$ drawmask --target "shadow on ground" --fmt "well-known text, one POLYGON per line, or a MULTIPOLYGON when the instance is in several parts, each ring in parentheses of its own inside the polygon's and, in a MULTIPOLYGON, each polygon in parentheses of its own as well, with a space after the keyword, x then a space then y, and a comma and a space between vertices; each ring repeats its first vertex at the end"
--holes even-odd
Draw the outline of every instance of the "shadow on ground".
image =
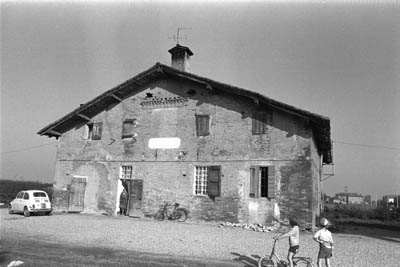
POLYGON ((23 262, 24 267, 50 266, 65 267, 72 267, 85 266, 89 267, 114 266, 145 267, 186 267, 184 266, 199 267, 210 266, 221 267, 242 266, 233 261, 213 259, 204 259, 188 257, 182 257, 170 255, 164 255, 145 253, 127 250, 117 250, 106 248, 88 247, 46 242, 38 240, 34 241, 30 240, 8 240, 2 239, 0 242, 0 266, 7 266, 10 262, 18 260, 23 262))
POLYGON ((242 255, 238 253, 232 252, 230 253, 235 256, 237 257, 233 260, 236 261, 240 262, 244 264, 243 267, 257 267, 258 265, 258 261, 260 258, 260 256, 258 255, 250 255, 253 257, 250 257, 246 255, 242 255))

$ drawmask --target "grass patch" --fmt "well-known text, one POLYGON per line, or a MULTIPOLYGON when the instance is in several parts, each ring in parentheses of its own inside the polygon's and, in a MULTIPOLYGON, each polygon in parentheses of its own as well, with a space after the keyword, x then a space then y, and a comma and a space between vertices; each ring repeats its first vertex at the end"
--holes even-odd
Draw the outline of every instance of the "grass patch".
POLYGON ((371 207, 364 205, 326 205, 322 214, 321 212, 321 217, 327 218, 332 224, 333 228, 339 225, 349 224, 362 226, 374 228, 378 228, 392 230, 400 230, 400 209, 391 208, 385 207, 371 207))

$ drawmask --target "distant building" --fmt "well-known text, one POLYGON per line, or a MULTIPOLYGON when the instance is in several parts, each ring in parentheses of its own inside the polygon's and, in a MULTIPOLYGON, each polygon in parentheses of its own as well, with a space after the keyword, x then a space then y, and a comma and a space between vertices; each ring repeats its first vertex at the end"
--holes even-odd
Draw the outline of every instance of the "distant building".
MULTIPOLYGON (((335 195, 335 199, 338 200, 339 200, 340 203, 351 204, 363 204, 364 202, 364 198, 361 194, 344 192, 343 193, 339 193, 335 195)), ((337 202, 338 201, 334 202, 337 203, 337 202)))
POLYGON ((371 195, 367 195, 365 196, 364 197, 364 204, 371 206, 372 204, 372 200, 371 195))
POLYGON ((392 207, 397 208, 399 207, 400 195, 384 195, 382 199, 382 205, 386 207, 392 207))

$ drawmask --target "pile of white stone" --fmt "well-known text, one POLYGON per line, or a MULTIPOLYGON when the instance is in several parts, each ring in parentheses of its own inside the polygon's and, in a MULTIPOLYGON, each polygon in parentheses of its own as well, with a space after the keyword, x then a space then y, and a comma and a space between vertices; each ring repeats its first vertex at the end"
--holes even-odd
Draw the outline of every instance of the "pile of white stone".
POLYGON ((240 223, 223 222, 225 223, 221 223, 219 227, 235 227, 240 228, 247 229, 259 232, 269 232, 274 231, 279 227, 275 226, 269 226, 261 224, 240 223))

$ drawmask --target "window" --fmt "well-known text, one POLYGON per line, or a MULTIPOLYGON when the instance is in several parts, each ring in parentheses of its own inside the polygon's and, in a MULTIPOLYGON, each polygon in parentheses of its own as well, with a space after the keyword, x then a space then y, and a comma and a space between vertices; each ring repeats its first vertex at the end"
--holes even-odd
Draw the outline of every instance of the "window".
POLYGON ((99 140, 101 139, 102 131, 102 122, 96 122, 94 123, 89 123, 88 126, 88 139, 95 140, 99 140))
POLYGON ((26 192, 24 195, 23 199, 25 200, 29 200, 29 193, 26 192))
POLYGON ((208 195, 212 197, 220 196, 220 192, 221 176, 220 166, 195 166, 195 186, 194 191, 195 195, 208 195))
POLYGON ((134 136, 134 131, 135 119, 127 119, 123 122, 122 133, 122 138, 130 138, 134 136))
POLYGON ((16 198, 21 199, 23 198, 24 192, 19 192, 16 198))
POLYGON ((35 197, 47 197, 46 193, 40 192, 34 192, 33 195, 35 197))
POLYGON ((120 178, 123 179, 132 179, 132 166, 130 165, 122 165, 120 171, 120 178))
POLYGON ((209 128, 210 116, 208 115, 196 115, 196 132, 197 136, 205 136, 209 135, 209 128))
POLYGON ((266 197, 267 198, 275 198, 275 170, 273 166, 268 167, 258 166, 250 166, 250 184, 249 197, 252 198, 266 197))
POLYGON ((256 112, 253 114, 252 125, 252 134, 254 135, 265 134, 266 132, 266 128, 268 120, 269 114, 270 113, 264 112, 256 112))

